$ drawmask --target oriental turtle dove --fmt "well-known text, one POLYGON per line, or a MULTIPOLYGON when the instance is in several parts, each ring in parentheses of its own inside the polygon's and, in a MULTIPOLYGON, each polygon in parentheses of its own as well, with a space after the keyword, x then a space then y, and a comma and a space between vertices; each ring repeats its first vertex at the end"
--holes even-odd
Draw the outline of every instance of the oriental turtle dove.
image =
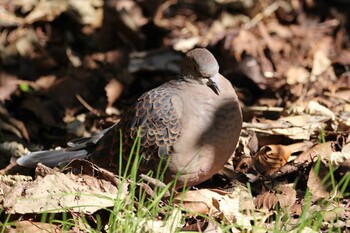
MULTIPOLYGON (((76 139, 68 143, 68 148, 55 151, 41 151, 32 153, 17 160, 20 166, 34 167, 40 162, 48 166, 55 166, 62 162, 71 160, 75 158, 86 158, 100 166, 117 173, 119 168, 123 168, 127 159, 135 153, 131 153, 135 139, 138 138, 140 145, 138 154, 140 158, 139 173, 144 174, 150 171, 156 172, 159 168, 165 171, 165 184, 177 178, 176 188, 196 185, 206 180, 219 171, 234 152, 240 133, 242 125, 242 114, 235 91, 229 81, 219 74, 219 66, 215 58, 207 49, 197 48, 187 53, 181 68, 181 75, 176 79, 170 81, 141 95, 133 106, 123 115, 118 123, 89 138, 76 139)), ((134 148, 134 152, 138 149, 134 148)))

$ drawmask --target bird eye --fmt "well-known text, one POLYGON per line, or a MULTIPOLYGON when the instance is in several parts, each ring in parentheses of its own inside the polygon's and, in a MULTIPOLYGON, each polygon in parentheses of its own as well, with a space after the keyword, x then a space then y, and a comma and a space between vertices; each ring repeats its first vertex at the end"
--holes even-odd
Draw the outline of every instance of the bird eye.
POLYGON ((194 65, 193 67, 194 71, 198 71, 198 66, 194 65))

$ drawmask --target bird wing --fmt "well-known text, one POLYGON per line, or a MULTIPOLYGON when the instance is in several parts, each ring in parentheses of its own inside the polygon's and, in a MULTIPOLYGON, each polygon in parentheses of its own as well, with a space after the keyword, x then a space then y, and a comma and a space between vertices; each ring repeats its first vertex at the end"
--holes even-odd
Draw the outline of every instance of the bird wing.
POLYGON ((122 117, 121 121, 111 129, 106 132, 104 136, 99 139, 95 152, 93 152, 91 161, 101 165, 103 154, 108 153, 110 157, 110 162, 113 166, 117 166, 120 159, 120 151, 122 151, 124 160, 128 160, 135 142, 134 154, 137 148, 139 142, 139 154, 142 158, 140 168, 149 169, 149 165, 157 165, 160 159, 167 158, 173 149, 173 145, 179 137, 181 132, 181 120, 182 104, 181 100, 175 93, 175 91, 169 86, 174 82, 170 82, 143 94, 137 101, 134 106, 129 109, 122 117))

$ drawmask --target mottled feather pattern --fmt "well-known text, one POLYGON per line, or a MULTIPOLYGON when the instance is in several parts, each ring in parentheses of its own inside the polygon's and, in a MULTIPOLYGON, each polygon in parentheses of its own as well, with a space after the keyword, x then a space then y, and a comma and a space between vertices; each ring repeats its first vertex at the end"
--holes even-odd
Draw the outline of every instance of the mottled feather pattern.
POLYGON ((172 85, 181 82, 180 80, 175 80, 165 84, 142 95, 137 101, 123 116, 120 122, 112 127, 97 144, 98 149, 91 154, 91 160, 99 165, 103 164, 103 167, 107 167, 105 156, 110 156, 110 164, 118 168, 119 161, 120 139, 120 129, 122 133, 122 140, 123 158, 126 162, 130 155, 131 149, 137 137, 137 133, 139 133, 140 143, 141 147, 140 152, 142 159, 140 166, 141 170, 156 168, 160 158, 167 157, 173 150, 172 146, 180 136, 181 123, 177 113, 172 103, 172 98, 177 98, 174 94, 172 85))

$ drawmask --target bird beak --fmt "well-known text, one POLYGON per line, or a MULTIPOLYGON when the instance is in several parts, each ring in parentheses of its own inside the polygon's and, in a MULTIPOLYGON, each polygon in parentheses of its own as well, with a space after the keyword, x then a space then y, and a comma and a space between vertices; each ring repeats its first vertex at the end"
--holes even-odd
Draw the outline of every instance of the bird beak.
POLYGON ((216 75, 209 77, 208 87, 209 85, 218 96, 220 92, 220 87, 218 83, 218 80, 217 75, 216 75))

